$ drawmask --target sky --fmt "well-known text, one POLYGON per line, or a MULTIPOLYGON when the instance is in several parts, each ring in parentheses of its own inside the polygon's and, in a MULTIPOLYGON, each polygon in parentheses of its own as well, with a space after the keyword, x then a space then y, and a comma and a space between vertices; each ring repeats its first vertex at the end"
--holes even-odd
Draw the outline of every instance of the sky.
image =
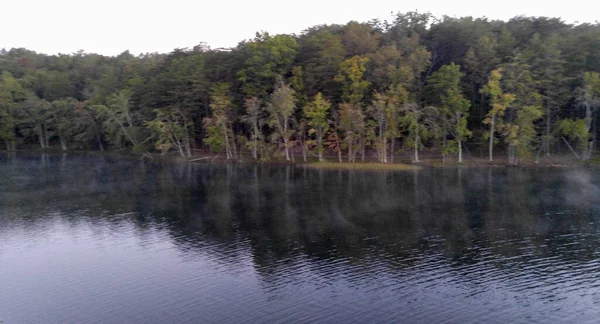
POLYGON ((80 50, 108 55, 115 55, 129 49, 132 54, 154 52, 165 53, 177 48, 191 47, 205 41, 211 48, 234 47, 241 40, 253 38, 256 31, 266 31, 272 34, 285 33, 299 33, 308 27, 320 24, 345 23, 351 20, 362 22, 374 18, 391 19, 391 12, 405 12, 409 11, 430 12, 436 16, 448 15, 457 17, 468 16, 507 20, 517 15, 559 17, 568 22, 594 22, 599 18, 589 0, 552 1, 508 0, 498 1, 433 0, 410 1, 376 0, 363 1, 319 0, 287 1, 265 0, 195 0, 95 0, 0 0, 2 15, 0 19, 0 48, 22 47, 46 54, 73 53, 80 50))

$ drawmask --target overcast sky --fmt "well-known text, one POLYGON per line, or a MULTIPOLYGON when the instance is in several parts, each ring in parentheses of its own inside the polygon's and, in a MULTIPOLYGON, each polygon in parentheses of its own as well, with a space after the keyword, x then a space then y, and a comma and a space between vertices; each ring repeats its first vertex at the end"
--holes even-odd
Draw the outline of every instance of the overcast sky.
POLYGON ((191 47, 203 41, 213 48, 235 46, 239 41, 253 37, 256 31, 264 30, 272 33, 298 33, 310 26, 325 23, 345 23, 351 20, 366 21, 373 18, 388 19, 392 11, 404 12, 416 9, 421 12, 431 12, 436 15, 487 17, 506 20, 517 15, 559 17, 568 22, 593 22, 598 19, 596 8, 587 0, 573 0, 566 2, 518 0, 488 1, 453 1, 443 0, 415 1, 371 0, 367 1, 317 0, 289 1, 263 0, 234 1, 220 0, 191 1, 177 0, 108 0, 96 1, 74 0, 0 0, 2 13, 0 20, 0 48, 22 47, 45 53, 73 53, 80 49, 89 52, 113 55, 128 49, 134 54, 150 52, 169 52, 175 48, 191 47))

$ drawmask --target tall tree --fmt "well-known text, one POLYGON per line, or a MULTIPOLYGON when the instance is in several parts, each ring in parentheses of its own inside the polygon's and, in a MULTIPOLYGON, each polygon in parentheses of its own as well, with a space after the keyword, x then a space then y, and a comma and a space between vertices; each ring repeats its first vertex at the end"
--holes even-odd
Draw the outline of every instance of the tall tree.
POLYGON ((294 37, 286 35, 280 35, 272 36, 267 33, 257 33, 255 39, 245 45, 245 49, 247 56, 244 63, 244 67, 237 72, 238 79, 242 84, 242 90, 248 96, 256 96, 264 98, 275 83, 277 75, 285 76, 290 73, 298 51, 298 45, 294 37))
POLYGON ((497 118, 503 116, 506 109, 515 99, 514 95, 505 93, 503 93, 501 85, 502 73, 501 69, 496 69, 491 72, 488 83, 481 90, 482 93, 490 97, 491 107, 486 116, 484 123, 490 126, 489 135, 489 160, 493 162, 493 156, 494 136, 501 121, 497 118))
POLYGON ((212 112, 212 116, 204 118, 204 125, 207 134, 204 141, 215 150, 225 149, 227 159, 231 159, 235 158, 235 142, 232 127, 232 121, 231 117, 233 106, 230 93, 230 89, 231 85, 227 83, 217 83, 212 86, 211 91, 211 102, 210 107, 212 112))
POLYGON ((16 129, 15 110, 19 102, 20 102, 26 99, 26 93, 18 81, 8 72, 4 72, 1 76, 0 83, 0 136, 5 142, 7 150, 16 150, 16 129))
MULTIPOLYGON (((445 65, 429 77, 428 82, 429 86, 437 97, 442 116, 445 117, 443 123, 448 125, 447 129, 454 139, 458 154, 458 163, 463 162, 462 151, 462 142, 472 134, 467 127, 467 118, 470 105, 468 100, 464 98, 460 85, 461 79, 465 76, 460 70, 460 66, 452 63, 449 65, 445 65)), ((443 133, 442 136, 447 136, 443 133)))
POLYGON ((294 113, 296 106, 295 107, 296 100, 294 94, 294 90, 280 78, 276 84, 275 89, 271 97, 271 101, 268 105, 268 110, 270 113, 269 125, 275 128, 276 132, 276 138, 283 139, 285 156, 287 161, 291 161, 289 148, 290 137, 291 133, 290 128, 291 119, 294 113))
POLYGON ((323 139, 329 128, 329 124, 328 115, 331 108, 331 103, 325 99, 320 92, 314 97, 313 101, 304 106, 303 112, 308 124, 311 128, 310 133, 314 133, 316 138, 316 147, 319 161, 324 161, 323 154, 324 150, 323 139))
POLYGON ((246 110, 246 114, 240 119, 250 127, 250 142, 248 143, 254 159, 258 159, 258 155, 259 151, 264 145, 264 136, 262 132, 262 128, 266 122, 264 115, 265 108, 264 108, 261 100, 257 97, 246 98, 244 105, 246 110))
POLYGON ((343 84, 343 100, 348 103, 355 105, 360 105, 370 85, 370 83, 363 78, 366 70, 366 65, 369 61, 368 57, 354 56, 341 63, 338 75, 334 79, 343 84))

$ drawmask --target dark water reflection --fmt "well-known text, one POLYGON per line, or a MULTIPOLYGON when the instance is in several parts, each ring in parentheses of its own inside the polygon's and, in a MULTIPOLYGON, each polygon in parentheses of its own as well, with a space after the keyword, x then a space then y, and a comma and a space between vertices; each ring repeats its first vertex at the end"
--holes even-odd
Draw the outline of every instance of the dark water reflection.
POLYGON ((593 170, 561 169, 442 169, 381 173, 355 171, 309 170, 299 167, 162 164, 104 156, 0 155, 0 319, 7 323, 297 323, 317 322, 340 323, 417 323, 596 322, 600 316, 600 177, 593 170))

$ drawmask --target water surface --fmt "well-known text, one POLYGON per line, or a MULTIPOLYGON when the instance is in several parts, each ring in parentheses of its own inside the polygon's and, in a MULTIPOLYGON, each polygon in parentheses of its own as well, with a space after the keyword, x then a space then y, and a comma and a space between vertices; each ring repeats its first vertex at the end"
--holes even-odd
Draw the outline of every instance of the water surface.
POLYGON ((499 323, 596 322, 600 316, 600 177, 593 170, 575 169, 458 168, 387 172, 311 170, 290 166, 170 164, 96 155, 42 155, 21 153, 0 156, 0 321, 7 323, 346 323, 499 323))

